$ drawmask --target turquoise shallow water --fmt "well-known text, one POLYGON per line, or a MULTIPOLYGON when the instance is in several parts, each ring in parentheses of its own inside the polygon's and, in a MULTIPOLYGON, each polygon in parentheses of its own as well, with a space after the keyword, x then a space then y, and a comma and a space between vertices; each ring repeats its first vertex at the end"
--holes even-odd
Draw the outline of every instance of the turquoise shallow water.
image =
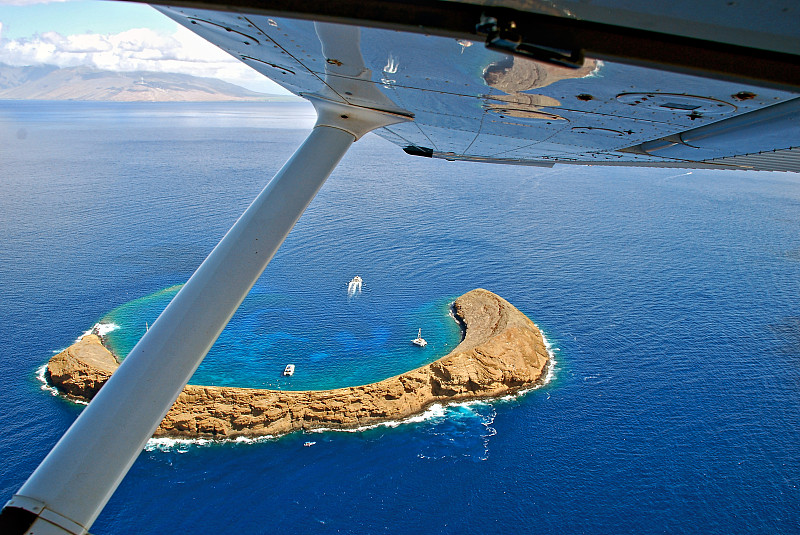
MULTIPOLYGON (((357 294, 348 297, 346 282, 328 291, 294 289, 292 294, 275 294, 262 281, 250 293, 190 381, 191 384, 296 390, 328 389, 369 383, 399 374, 431 362, 445 355, 460 342, 462 333, 450 310, 453 299, 442 299, 407 310, 400 310, 380 297, 379 291, 366 286, 357 294), (422 327, 428 346, 421 348, 409 343, 422 327), (294 376, 286 377, 281 374, 288 363, 296 364, 294 376)), ((107 343, 115 354, 124 358, 181 287, 176 285, 126 303, 106 314, 99 322, 117 326, 107 334, 107 343)))

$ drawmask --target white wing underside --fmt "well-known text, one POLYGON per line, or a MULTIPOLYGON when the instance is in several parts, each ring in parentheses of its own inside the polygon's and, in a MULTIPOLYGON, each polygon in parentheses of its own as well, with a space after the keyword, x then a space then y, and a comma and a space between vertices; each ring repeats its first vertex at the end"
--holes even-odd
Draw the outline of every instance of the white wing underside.
POLYGON ((800 171, 800 100, 795 92, 587 58, 581 68, 569 68, 502 53, 486 48, 482 42, 372 28, 317 23, 313 21, 160 6, 159 10, 297 95, 316 95, 347 104, 412 115, 415 120, 379 129, 375 132, 411 154, 448 159, 545 166, 565 164, 800 171))

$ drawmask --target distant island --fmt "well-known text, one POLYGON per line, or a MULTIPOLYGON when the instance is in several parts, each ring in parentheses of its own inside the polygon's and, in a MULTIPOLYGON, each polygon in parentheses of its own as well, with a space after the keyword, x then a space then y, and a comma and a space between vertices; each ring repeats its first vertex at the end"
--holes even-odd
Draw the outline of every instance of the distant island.
MULTIPOLYGON (((453 351, 432 363, 388 379, 366 385, 319 391, 287 391, 243 388, 187 385, 154 434, 158 437, 226 439, 287 434, 298 430, 355 428, 404 419, 422 412, 435 403, 446 403, 504 396, 534 386, 545 378, 549 357, 542 334, 533 322, 506 300, 484 289, 475 289, 461 296, 454 303, 454 313, 464 328, 464 339, 453 351)), ((50 360, 45 374, 49 383, 69 397, 89 401, 118 367, 117 359, 105 348, 97 335, 89 334, 50 360)))
POLYGON ((300 101, 299 97, 254 92, 233 84, 210 78, 204 78, 181 74, 143 71, 125 72, 103 71, 84 66, 68 68, 61 68, 51 65, 21 67, 0 64, 0 100, 53 100, 138 102, 142 101, 165 102, 240 101, 300 101))

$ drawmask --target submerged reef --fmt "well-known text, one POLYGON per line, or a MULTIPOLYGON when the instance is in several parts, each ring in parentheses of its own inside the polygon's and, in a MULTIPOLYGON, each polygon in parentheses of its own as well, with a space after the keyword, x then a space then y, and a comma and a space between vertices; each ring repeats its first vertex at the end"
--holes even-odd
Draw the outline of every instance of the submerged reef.
MULTIPOLYGON (((506 300, 487 290, 477 289, 460 296, 454 303, 455 316, 464 326, 464 339, 453 351, 432 363, 388 379, 365 385, 328 390, 290 391, 229 387, 187 385, 155 432, 154 437, 224 439, 286 434, 297 430, 357 428, 405 418, 421 413, 433 404, 498 397, 531 387, 543 379, 549 358, 543 337, 534 323, 506 300)), ((89 401, 118 367, 117 360, 96 335, 89 334, 49 360, 46 376, 49 382, 62 393, 72 398, 89 401)))

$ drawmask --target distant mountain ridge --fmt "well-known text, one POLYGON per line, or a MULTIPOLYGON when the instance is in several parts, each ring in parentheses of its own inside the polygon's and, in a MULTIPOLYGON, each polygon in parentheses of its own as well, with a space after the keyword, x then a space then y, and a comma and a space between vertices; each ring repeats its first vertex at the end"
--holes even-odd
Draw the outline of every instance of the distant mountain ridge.
POLYGON ((101 101, 239 101, 295 100, 292 96, 258 93, 220 80, 181 74, 143 71, 125 72, 103 71, 84 66, 65 68, 48 65, 20 67, 0 64, 0 99, 15 100, 68 100, 101 101))

